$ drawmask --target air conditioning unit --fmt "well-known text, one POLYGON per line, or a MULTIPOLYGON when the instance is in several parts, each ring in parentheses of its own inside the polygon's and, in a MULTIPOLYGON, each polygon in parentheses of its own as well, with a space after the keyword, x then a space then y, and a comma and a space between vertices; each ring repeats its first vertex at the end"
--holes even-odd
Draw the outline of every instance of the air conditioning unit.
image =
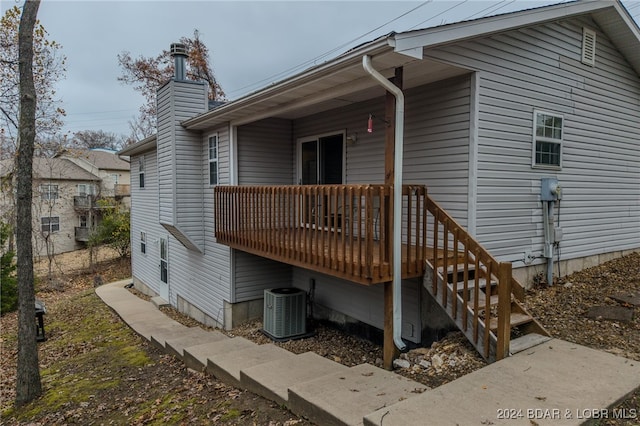
POLYGON ((263 331, 274 339, 285 339, 306 333, 306 292, 300 289, 294 288, 279 288, 264 291, 263 331))

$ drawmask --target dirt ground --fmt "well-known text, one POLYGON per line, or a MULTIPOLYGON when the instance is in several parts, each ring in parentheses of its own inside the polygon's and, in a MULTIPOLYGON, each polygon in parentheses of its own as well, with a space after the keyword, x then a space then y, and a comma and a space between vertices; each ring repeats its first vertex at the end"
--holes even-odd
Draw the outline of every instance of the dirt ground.
POLYGON ((213 424, 228 425, 303 426, 312 424, 270 401, 246 391, 229 386, 210 376, 187 369, 181 362, 157 349, 135 333, 95 295, 93 288, 97 278, 104 283, 130 277, 130 259, 103 260, 111 256, 103 252, 95 272, 81 273, 77 271, 88 266, 88 253, 80 252, 58 256, 57 263, 61 267, 55 275, 62 286, 51 289, 43 278, 36 296, 46 303, 45 327, 48 340, 39 344, 39 356, 44 395, 33 403, 19 409, 12 408, 15 392, 15 375, 17 348, 17 317, 15 313, 4 315, 0 320, 0 424, 38 426, 43 425, 208 425, 213 424))
MULTIPOLYGON (((128 262, 107 261, 100 264, 97 273, 80 274, 76 272, 63 275, 64 291, 41 291, 37 294, 51 308, 47 318, 59 317, 60 321, 82 327, 91 315, 86 310, 99 312, 100 319, 111 325, 119 324, 120 330, 109 335, 128 334, 129 346, 140 349, 147 361, 133 367, 125 365, 109 366, 112 362, 106 353, 99 361, 81 362, 87 354, 97 353, 100 346, 93 339, 68 345, 69 337, 81 332, 52 327, 48 341, 40 345, 43 381, 48 392, 43 399, 48 404, 56 379, 63 371, 67 374, 95 376, 92 381, 109 383, 115 377, 127 377, 126 381, 104 392, 94 391, 86 400, 76 401, 71 398, 62 405, 29 417, 19 417, 16 412, 3 414, 2 424, 122 424, 208 424, 305 425, 309 424, 281 407, 245 391, 226 386, 212 377, 186 370, 179 362, 162 354, 135 335, 107 308, 94 295, 92 290, 97 274, 103 283, 130 276, 128 262), (80 306, 80 300, 88 304, 84 309, 69 309, 69 302, 80 306), (96 372, 96 362, 105 368, 99 377, 96 372)), ((640 307, 618 301, 612 297, 623 293, 640 295, 640 255, 634 254, 575 274, 558 281, 553 287, 539 285, 527 293, 526 305, 538 320, 556 337, 640 361, 640 307), (599 317, 588 319, 589 310, 597 306, 623 307, 633 312, 632 321, 614 321, 599 317)), ((486 364, 461 334, 453 332, 429 348, 419 348, 402 355, 397 365, 396 372, 433 388, 482 367, 486 364)), ((318 323, 315 337, 277 344, 295 353, 311 350, 337 362, 350 366, 366 362, 381 366, 382 348, 318 323)), ((11 405, 15 377, 7 372, 15 368, 15 315, 8 315, 1 318, 2 356, 0 360, 1 380, 0 406, 3 410, 11 405)), ((617 407, 637 411, 637 419, 617 420, 603 420, 600 425, 640 425, 640 389, 620 403, 617 407)), ((261 322, 255 321, 234 329, 231 335, 240 335, 260 343, 269 341, 261 332, 261 322)), ((80 253, 59 258, 58 263, 76 271, 88 265, 88 255, 80 253)), ((166 314, 188 325, 200 325, 170 308, 162 308, 166 314)), ((100 336, 105 332, 94 329, 93 334, 100 336)))

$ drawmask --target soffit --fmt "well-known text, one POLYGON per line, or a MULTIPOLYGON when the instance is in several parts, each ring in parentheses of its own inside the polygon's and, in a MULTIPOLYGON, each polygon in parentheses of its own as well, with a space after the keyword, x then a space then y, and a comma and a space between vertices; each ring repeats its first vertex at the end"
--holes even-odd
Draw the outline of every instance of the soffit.
MULTIPOLYGON (((184 124, 187 129, 202 130, 228 122, 237 125, 244 124, 268 117, 294 119, 381 96, 386 92, 364 69, 362 63, 362 54, 346 62, 338 69, 319 75, 300 84, 269 93, 265 93, 260 99, 245 104, 232 102, 195 119, 187 120, 184 124)), ((395 73, 395 68, 403 66, 403 88, 407 89, 465 73, 470 71, 427 59, 419 60, 393 52, 391 47, 372 57, 373 67, 390 79, 395 73)))

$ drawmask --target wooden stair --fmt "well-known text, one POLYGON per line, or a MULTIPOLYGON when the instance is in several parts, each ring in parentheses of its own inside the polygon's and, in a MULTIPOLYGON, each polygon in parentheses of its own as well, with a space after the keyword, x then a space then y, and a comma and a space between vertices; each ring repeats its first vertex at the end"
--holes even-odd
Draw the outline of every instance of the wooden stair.
MULTIPOLYGON (((427 267, 429 272, 425 277, 424 285, 429 292, 486 360, 492 362, 496 360, 496 352, 498 324, 498 318, 497 314, 500 298, 497 292, 497 283, 492 279, 487 286, 487 279, 481 278, 475 279, 475 270, 467 269, 467 283, 465 288, 464 273, 464 265, 457 265, 455 274, 451 265, 445 275, 441 266, 435 270, 439 284, 438 288, 444 288, 444 276, 446 276, 447 304, 443 303, 443 298, 441 294, 434 294, 432 285, 434 268, 428 260, 427 267), (487 310, 489 314, 489 343, 487 351, 486 339, 481 338, 485 333, 487 321, 487 310), (452 301, 454 293, 456 302, 454 310, 452 301), (474 319, 477 319, 477 324, 474 328, 474 319)), ((544 328, 524 307, 514 294, 520 293, 519 288, 511 294, 509 321, 510 336, 508 356, 514 354, 550 340, 550 335, 544 328)))
POLYGON ((541 343, 550 339, 550 335, 544 328, 523 306, 524 288, 513 276, 511 263, 499 261, 495 258, 427 194, 424 206, 426 217, 423 238, 433 255, 425 259, 426 265, 424 279, 424 286, 480 353, 488 362, 492 362, 541 343))

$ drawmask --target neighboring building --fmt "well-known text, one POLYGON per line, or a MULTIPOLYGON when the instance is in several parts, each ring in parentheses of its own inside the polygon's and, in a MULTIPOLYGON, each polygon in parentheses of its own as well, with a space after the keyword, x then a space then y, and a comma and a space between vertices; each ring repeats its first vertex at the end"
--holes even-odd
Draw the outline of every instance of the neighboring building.
MULTIPOLYGON (((35 256, 43 256, 71 251, 84 247, 92 221, 95 222, 95 215, 92 215, 92 196, 97 192, 100 185, 100 178, 65 159, 57 158, 33 158, 33 167, 33 251, 35 256)), ((3 217, 11 214, 15 206, 13 198, 10 194, 5 193, 3 199, 3 217)), ((2 160, 2 175, 6 176, 13 171, 13 160, 2 160)))
POLYGON ((65 150, 56 157, 68 159, 84 169, 100 177, 101 181, 101 195, 107 197, 116 197, 124 199, 128 206, 130 202, 130 166, 127 158, 122 158, 117 155, 115 151, 103 149, 76 149, 70 148, 65 150))
POLYGON ((249 317, 262 315, 264 290, 294 286, 312 295, 314 315, 362 328, 383 329, 392 287, 401 304, 395 308, 395 337, 416 344, 427 343, 445 324, 434 314, 440 304, 486 358, 502 357, 509 348, 509 323, 527 333, 545 334, 517 303, 523 289, 510 278, 509 267, 525 285, 537 274, 555 272, 554 261, 563 275, 640 248, 640 30, 619 2, 593 1, 567 3, 382 37, 295 76, 208 111, 206 85, 176 77, 158 91, 158 134, 119 152, 132 158, 132 265, 135 286, 147 292, 158 294, 178 309, 208 324, 231 328, 249 317), (392 186, 394 137, 403 141, 403 183, 414 185, 404 191, 401 219, 402 271, 395 271, 390 260, 392 186), (396 110, 372 68, 402 88, 406 103, 396 110), (504 290, 497 312, 510 320, 482 320, 504 290), (489 276, 497 285, 475 293, 489 276), (394 117, 404 119, 404 125, 396 129, 394 117), (513 284, 514 302, 510 302, 509 284, 513 284))
MULTIPOLYGON (((97 200, 106 199, 122 201, 126 206, 130 206, 129 171, 129 163, 121 159, 113 153, 89 150, 76 150, 51 158, 33 158, 33 211, 34 255, 43 256, 71 251, 86 247, 91 229, 99 223, 101 215, 101 207, 97 200)), ((3 196, 0 203, 4 220, 11 220, 15 204, 12 192, 3 189, 3 196)), ((3 160, 1 166, 1 177, 8 177, 12 175, 14 167, 13 160, 3 160)))

